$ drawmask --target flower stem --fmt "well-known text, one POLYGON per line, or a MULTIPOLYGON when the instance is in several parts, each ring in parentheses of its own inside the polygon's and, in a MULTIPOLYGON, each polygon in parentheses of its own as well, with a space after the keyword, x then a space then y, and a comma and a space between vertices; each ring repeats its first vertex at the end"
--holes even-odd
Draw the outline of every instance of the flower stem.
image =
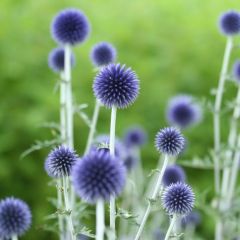
MULTIPOLYGON (((109 144, 110 152, 111 155, 115 156, 115 136, 116 122, 117 108, 114 106, 113 105, 111 112, 110 132, 110 140, 109 144)), ((115 226, 116 211, 115 202, 115 198, 116 197, 112 196, 110 198, 110 227, 113 232, 113 239, 116 239, 115 226)))
MULTIPOLYGON (((58 209, 61 210, 62 208, 63 203, 62 200, 62 182, 60 177, 57 181, 57 191, 58 209)), ((59 232, 60 240, 64 240, 64 236, 63 233, 64 235, 63 224, 63 218, 61 214, 58 214, 58 220, 59 228, 59 232)))
POLYGON ((97 201, 96 208, 96 240, 104 240, 104 233, 105 227, 104 218, 105 220, 104 213, 104 201, 101 199, 97 201))
POLYGON ((224 56, 218 87, 215 100, 214 113, 214 167, 215 187, 215 191, 217 195, 219 194, 220 190, 220 163, 219 165, 220 159, 220 145, 221 141, 220 136, 220 112, 222 101, 222 100, 226 78, 227 71, 229 63, 230 56, 233 45, 233 41, 231 37, 228 37, 226 46, 224 56))
POLYGON ((99 101, 97 100, 96 100, 93 116, 91 123, 90 131, 88 137, 86 148, 84 154, 85 156, 88 153, 92 144, 94 136, 96 130, 96 126, 99 114, 100 106, 101 105, 99 101))
MULTIPOLYGON (((230 162, 232 162, 233 155, 234 151, 233 149, 235 148, 237 139, 238 119, 240 115, 240 88, 239 86, 238 90, 234 109, 233 114, 230 125, 230 128, 228 140, 228 148, 230 148, 226 151, 226 155, 224 160, 223 177, 222 184, 221 195, 223 203, 222 207, 225 208, 226 201, 225 200, 230 196, 227 194, 229 187, 229 181, 231 171, 230 162)), ((231 165, 232 167, 233 170, 233 165, 231 165)))
POLYGON ((65 177, 63 179, 63 192, 65 204, 66 211, 68 211, 67 216, 68 226, 71 237, 72 240, 76 240, 76 238, 74 234, 74 229, 72 217, 70 201, 69 200, 68 187, 69 189, 68 183, 68 179, 69 178, 65 177))
POLYGON ((168 162, 168 157, 169 156, 165 155, 164 162, 161 170, 158 176, 158 178, 156 184, 154 185, 155 187, 152 193, 151 198, 149 202, 143 218, 137 233, 135 237, 135 240, 137 240, 139 239, 141 235, 147 220, 151 210, 152 206, 152 201, 155 201, 160 190, 160 188, 162 181, 163 175, 167 166, 168 162))
MULTIPOLYGON (((239 168, 240 151, 238 149, 235 154, 231 170, 231 177, 229 182, 229 186, 227 196, 227 206, 229 207, 231 202, 234 195, 234 190, 236 185, 237 179, 239 168)), ((240 134, 238 138, 237 148, 239 149, 240 147, 240 134)))
POLYGON ((165 236, 165 240, 168 240, 169 238, 175 223, 177 219, 177 216, 175 215, 174 214, 171 220, 170 225, 167 232, 165 236))
POLYGON ((18 240, 18 239, 17 235, 14 235, 10 238, 13 240, 18 240))
POLYGON ((67 136, 66 143, 67 141, 67 146, 73 149, 73 114, 72 99, 72 95, 71 76, 71 48, 68 44, 64 46, 64 52, 65 56, 64 61, 64 79, 66 82, 65 95, 66 93, 66 120, 67 136))

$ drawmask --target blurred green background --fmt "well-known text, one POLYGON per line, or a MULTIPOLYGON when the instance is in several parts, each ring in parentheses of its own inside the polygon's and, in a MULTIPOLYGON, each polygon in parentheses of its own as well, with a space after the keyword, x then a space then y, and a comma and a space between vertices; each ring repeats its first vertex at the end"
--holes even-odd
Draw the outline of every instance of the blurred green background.
MULTIPOLYGON (((59 117, 59 99, 58 94, 54 93, 54 87, 58 78, 48 67, 47 58, 49 51, 56 46, 50 35, 49 28, 53 16, 59 11, 67 7, 75 7, 83 10, 90 20, 92 27, 90 38, 82 45, 74 48, 77 64, 73 71, 73 88, 75 101, 80 104, 85 103, 90 104, 85 113, 91 116, 94 104, 92 89, 92 83, 94 75, 93 68, 89 58, 89 53, 92 45, 100 41, 108 41, 113 43, 118 51, 118 59, 121 63, 125 63, 136 71, 141 81, 141 93, 135 104, 127 109, 118 112, 117 123, 117 134, 121 136, 125 128, 133 124, 141 124, 147 131, 149 135, 149 143, 143 150, 143 163, 146 169, 154 168, 157 162, 158 155, 154 148, 153 140, 157 130, 167 124, 165 120, 165 107, 169 98, 179 93, 189 93, 201 99, 205 97, 211 98, 210 89, 216 87, 226 40, 219 32, 217 25, 217 20, 220 13, 231 8, 239 10, 239 1, 199 0, 120 0, 116 1, 104 0, 85 1, 81 0, 42 0, 38 1, 30 0, 0 0, 0 124, 1 128, 0 137, 0 178, 1 184, 0 197, 15 196, 23 199, 29 203, 33 212, 33 225, 31 229, 22 239, 57 239, 54 234, 42 231, 41 227, 44 223, 44 217, 53 211, 47 199, 55 195, 55 188, 47 186, 48 179, 43 169, 43 162, 50 148, 46 148, 35 152, 21 160, 20 155, 33 144, 34 140, 43 140, 52 139, 52 135, 48 129, 38 127, 45 122, 57 122, 59 117)), ((196 155, 203 157, 212 146, 212 122, 210 111, 205 111, 204 121, 199 125, 184 132, 190 144, 188 150, 183 157, 187 159, 196 155)), ((212 171, 188 169, 188 179, 195 190, 203 191, 213 183, 212 171)), ((85 146, 88 130, 84 121, 76 116, 75 121, 75 142, 76 150, 81 154, 85 146)), ((206 215, 199 231, 200 235, 205 239, 213 239, 213 223, 211 217, 206 215)), ((110 111, 102 110, 98 126, 98 132, 108 132, 110 111)), ((234 85, 228 84, 229 91, 227 95, 231 101, 234 97, 234 85)), ((233 59, 239 55, 240 51, 236 49, 233 59)), ((224 126, 223 131, 225 136, 229 128, 224 126)), ((226 117, 225 124, 229 123, 226 117)))

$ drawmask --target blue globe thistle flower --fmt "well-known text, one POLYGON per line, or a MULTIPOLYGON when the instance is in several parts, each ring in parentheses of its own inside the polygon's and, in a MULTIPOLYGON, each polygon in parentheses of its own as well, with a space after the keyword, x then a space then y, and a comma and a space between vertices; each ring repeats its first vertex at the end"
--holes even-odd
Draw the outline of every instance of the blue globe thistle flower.
POLYGON ((220 30, 221 30, 223 34, 228 35, 234 35, 239 33, 240 31, 240 16, 239 12, 233 11, 229 11, 224 13, 220 16, 219 23, 220 30))
POLYGON ((138 164, 139 160, 135 155, 130 152, 128 152, 123 160, 124 165, 128 171, 130 171, 138 164))
POLYGON ((89 154, 84 156, 81 160, 77 162, 73 169, 73 175, 72 173, 73 181, 73 185, 77 194, 85 201, 91 203, 96 203, 97 199, 102 199, 106 201, 110 200, 110 196, 118 196, 123 189, 125 182, 126 174, 126 170, 121 161, 117 158, 111 156, 109 152, 103 151, 92 150, 89 154))
POLYGON ((185 215, 191 212, 194 204, 195 197, 191 187, 184 183, 178 182, 180 183, 176 183, 172 184, 166 188, 164 192, 163 191, 162 200, 163 208, 171 215, 175 214, 180 215, 185 215))
POLYGON ((107 65, 114 62, 116 58, 116 49, 114 48, 112 44, 106 42, 102 42, 97 44, 92 48, 91 55, 91 57, 93 64, 99 67, 102 66, 107 65))
POLYGON ((53 20, 51 28, 52 35, 54 40, 59 43, 62 44, 67 44, 74 45, 83 42, 87 37, 90 31, 90 26, 87 18, 84 14, 84 13, 79 10, 75 9, 66 9, 57 14, 53 20))
POLYGON ((181 219, 181 224, 182 228, 186 228, 188 226, 193 227, 197 227, 201 222, 201 216, 199 212, 198 211, 194 211, 190 213, 181 219))
POLYGON ((184 170, 180 166, 176 165, 171 165, 173 166, 168 166, 165 171, 163 177, 163 182, 164 186, 168 186, 174 183, 181 182, 185 182, 185 178, 186 178, 184 170))
POLYGON ((175 125, 182 128, 188 127, 197 123, 202 119, 202 110, 199 104, 195 102, 194 101, 193 97, 188 95, 179 95, 174 97, 169 101, 166 113, 166 117, 169 123, 173 125, 175 125))
POLYGON ((173 127, 167 127, 165 128, 160 130, 157 134, 155 140, 155 144, 158 151, 163 153, 164 154, 176 156, 177 155, 184 149, 185 144, 185 140, 183 136, 179 130, 173 127))
POLYGON ((240 82, 240 60, 237 60, 234 65, 233 68, 233 73, 234 77, 239 84, 240 82))
POLYGON ((139 91, 139 81, 135 73, 130 68, 126 68, 125 65, 121 66, 120 64, 111 64, 102 68, 95 78, 93 86, 94 93, 96 98, 100 100, 102 104, 109 108, 114 106, 118 108, 126 108, 135 101, 138 95, 139 91))
POLYGON ((27 204, 21 200, 11 197, 0 201, 0 233, 1 237, 8 239, 12 237, 13 235, 20 236, 24 234, 29 228, 31 224, 31 213, 29 208, 27 204))
POLYGON ((63 146, 60 146, 53 149, 48 156, 45 161, 45 169, 47 173, 50 177, 58 178, 60 177, 69 176, 71 173, 73 165, 77 162, 78 158, 78 155, 72 150, 67 147, 63 146))
MULTIPOLYGON (((64 70, 64 49, 62 48, 54 48, 50 53, 48 59, 48 64, 51 69, 56 72, 60 72, 64 70)), ((75 58, 73 53, 71 53, 71 66, 74 66, 75 62, 75 58)))
POLYGON ((128 147, 139 146, 140 146, 144 145, 147 141, 147 135, 144 129, 140 127, 133 127, 129 129, 128 130, 125 135, 124 138, 125 145, 128 147))

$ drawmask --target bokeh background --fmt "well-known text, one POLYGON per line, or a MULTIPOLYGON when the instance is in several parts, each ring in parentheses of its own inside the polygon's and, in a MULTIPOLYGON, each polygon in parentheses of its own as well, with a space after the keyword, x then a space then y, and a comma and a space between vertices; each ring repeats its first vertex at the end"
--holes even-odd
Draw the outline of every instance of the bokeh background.
MULTIPOLYGON (((22 239, 57 239, 54 234, 41 230, 44 223, 44 218, 54 210, 46 199, 55 195, 55 188, 47 185, 49 180, 43 169, 43 162, 50 148, 46 148, 36 151, 21 160, 20 155, 33 144, 35 140, 51 140, 53 136, 51 130, 39 127, 46 122, 58 122, 59 116, 59 96, 53 90, 59 77, 49 69, 47 63, 47 57, 50 50, 56 46, 50 35, 49 26, 54 15, 59 11, 67 7, 75 7, 83 10, 90 20, 92 27, 90 38, 82 45, 73 49, 78 63, 73 70, 73 88, 75 102, 79 104, 87 103, 89 107, 84 111, 91 117, 95 100, 92 91, 92 83, 95 74, 89 56, 92 45, 100 41, 108 41, 114 44, 118 51, 118 61, 132 67, 137 73, 141 81, 141 93, 135 104, 127 109, 118 112, 117 123, 117 134, 121 137, 125 129, 132 125, 138 124, 143 126, 149 134, 149 143, 143 150, 143 163, 145 168, 149 170, 156 166, 158 155, 152 143, 157 130, 167 124, 165 118, 165 107, 168 99, 177 94, 184 93, 192 94, 202 100, 206 98, 213 100, 210 90, 217 85, 226 38, 219 32, 217 25, 218 16, 221 12, 231 9, 239 10, 239 1, 199 0, 117 0, 96 0, 92 1, 78 0, 59 1, 53 0, 0 0, 0 7, 0 170, 0 197, 15 196, 23 199, 29 203, 33 212, 33 225, 31 229, 22 239)), ((204 110, 204 121, 199 125, 184 132, 188 140, 188 151, 181 157, 189 161, 194 156, 204 157, 212 147, 212 120, 210 111, 204 110)), ((207 189, 211 192, 213 181, 212 170, 187 168, 188 180, 196 191, 202 192, 207 189)), ((82 119, 75 116, 75 142, 76 150, 81 154, 84 148, 88 132, 88 128, 82 119)), ((202 211, 204 220, 198 231, 200 236, 204 239, 213 239, 213 218, 202 211)), ((103 133, 108 132, 110 111, 102 109, 97 131, 103 133)), ((231 101, 234 97, 234 88, 232 84, 228 84, 226 97, 231 101)), ((226 116, 223 125, 223 135, 226 137, 228 120, 226 116)), ((234 57, 239 56, 240 50, 235 48, 234 57)))

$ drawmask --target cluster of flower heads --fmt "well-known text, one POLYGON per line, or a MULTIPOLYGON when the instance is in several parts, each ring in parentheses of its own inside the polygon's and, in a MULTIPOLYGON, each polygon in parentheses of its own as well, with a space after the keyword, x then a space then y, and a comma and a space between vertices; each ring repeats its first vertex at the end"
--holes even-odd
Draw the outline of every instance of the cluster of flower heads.
POLYGON ((240 33, 240 13, 236 11, 230 11, 223 13, 220 17, 219 22, 219 26, 222 33, 228 36, 235 35, 240 33))
POLYGON ((24 234, 29 228, 31 224, 31 220, 32 218, 30 210, 27 204, 21 200, 11 197, 0 201, 0 238, 6 239, 10 239, 13 236, 20 236, 24 234))
POLYGON ((186 95, 179 95, 177 96, 176 96, 171 99, 170 100, 168 104, 166 113, 166 117, 168 121, 171 125, 177 126, 181 128, 185 128, 195 124, 199 122, 202 118, 202 110, 200 106, 197 102, 195 102, 192 96, 186 95))

